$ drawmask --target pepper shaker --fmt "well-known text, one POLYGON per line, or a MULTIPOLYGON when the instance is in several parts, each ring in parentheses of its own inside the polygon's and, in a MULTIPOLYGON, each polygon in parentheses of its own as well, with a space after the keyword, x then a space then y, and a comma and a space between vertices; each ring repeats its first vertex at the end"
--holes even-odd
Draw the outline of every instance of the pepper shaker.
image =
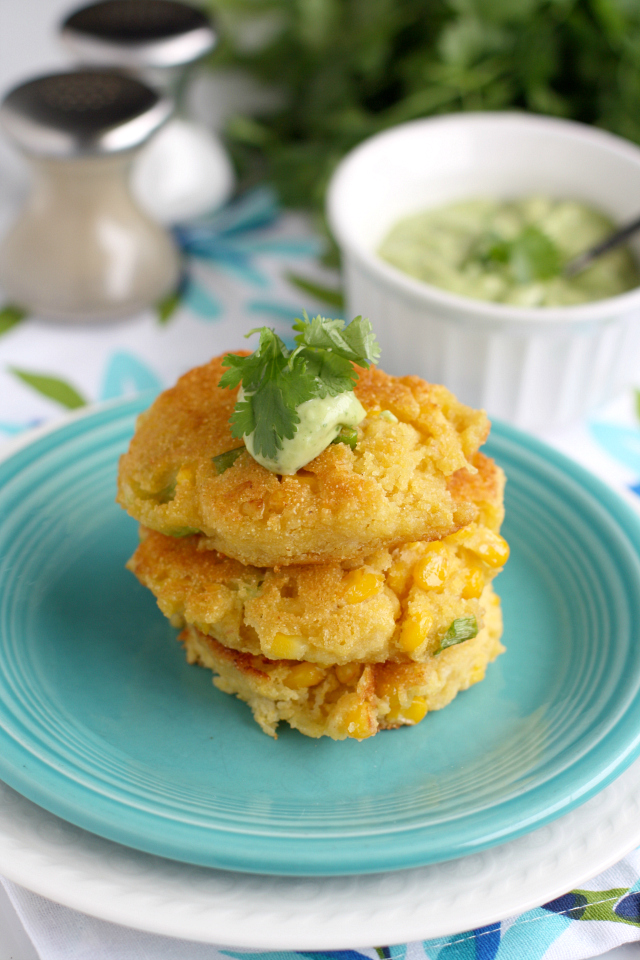
POLYGON ((158 301, 176 287, 179 275, 179 255, 170 234, 138 207, 130 194, 130 168, 137 151, 171 114, 172 102, 131 77, 108 71, 79 71, 40 77, 14 88, 5 98, 0 109, 0 123, 30 160, 34 175, 31 192, 20 215, 0 246, 0 282, 7 297, 39 316, 75 322, 108 320, 131 315, 158 301))
POLYGON ((232 165, 223 144, 206 127, 187 118, 182 105, 191 67, 214 48, 217 37, 210 21, 202 12, 189 5, 171 0, 101 0, 72 12, 61 25, 61 39, 81 63, 116 67, 140 79, 176 101, 177 113, 139 156, 132 170, 133 190, 141 205, 162 223, 172 223, 192 218, 215 209, 231 196, 235 181, 232 165))

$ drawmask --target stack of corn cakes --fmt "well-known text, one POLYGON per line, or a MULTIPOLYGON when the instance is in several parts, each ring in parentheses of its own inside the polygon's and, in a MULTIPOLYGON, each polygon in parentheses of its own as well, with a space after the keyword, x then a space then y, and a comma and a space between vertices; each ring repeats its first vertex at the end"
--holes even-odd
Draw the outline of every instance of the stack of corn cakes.
POLYGON ((503 650, 500 603, 490 584, 508 558, 508 546, 499 533, 503 515, 504 476, 498 465, 478 451, 490 428, 485 414, 460 404, 449 391, 412 376, 396 378, 376 369, 360 370, 355 393, 367 412, 354 449, 337 442, 291 477, 271 473, 244 451, 234 459, 221 456, 239 446, 228 425, 238 392, 219 388, 222 357, 187 373, 139 418, 135 435, 119 466, 118 501, 141 525, 141 542, 127 566, 155 596, 161 610, 178 629, 189 661, 213 670, 215 687, 247 702, 262 730, 273 737, 281 720, 308 736, 365 739, 380 730, 419 723, 429 711, 445 707, 458 692, 483 679, 487 665, 503 650))

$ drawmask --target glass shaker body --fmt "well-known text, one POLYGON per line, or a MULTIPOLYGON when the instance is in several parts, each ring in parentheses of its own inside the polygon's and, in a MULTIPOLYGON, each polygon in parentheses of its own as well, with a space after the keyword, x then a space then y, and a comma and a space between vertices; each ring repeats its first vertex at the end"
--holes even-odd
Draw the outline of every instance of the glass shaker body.
POLYGON ((61 26, 61 39, 69 50, 82 64, 116 67, 173 100, 176 108, 172 117, 136 157, 132 171, 132 189, 140 205, 158 221, 167 224, 183 221, 211 212, 231 197, 235 186, 235 175, 229 155, 219 137, 205 125, 189 117, 185 108, 185 93, 195 65, 217 44, 216 32, 208 17, 193 6, 173 0, 99 0, 70 13, 61 26))
POLYGON ((6 297, 37 315, 67 322, 99 322, 133 315, 161 299, 177 286, 179 275, 179 255, 170 235, 136 205, 131 195, 129 183, 131 168, 137 149, 109 155, 66 158, 30 157, 34 175, 31 192, 20 217, 10 230, 0 248, 0 281, 6 297))

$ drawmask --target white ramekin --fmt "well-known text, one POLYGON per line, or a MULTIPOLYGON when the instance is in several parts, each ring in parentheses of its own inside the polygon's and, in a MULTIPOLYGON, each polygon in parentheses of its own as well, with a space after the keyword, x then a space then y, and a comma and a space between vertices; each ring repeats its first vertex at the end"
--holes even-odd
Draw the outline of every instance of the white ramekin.
MULTIPOLYGON (((627 141, 586 125, 539 116, 514 113, 467 113, 415 121, 376 135, 352 151, 338 166, 328 190, 328 220, 343 254, 348 317, 360 314, 370 317, 382 346, 382 368, 393 374, 415 373, 450 388, 463 401, 527 429, 548 429, 574 422, 640 376, 640 288, 612 298, 580 306, 557 308, 524 308, 478 301, 452 294, 408 276, 378 257, 376 251, 389 228, 402 216, 460 199, 486 196, 512 198, 539 195, 582 200, 622 223, 640 214, 640 149, 627 141)), ((631 244, 640 261, 640 239, 631 244)))

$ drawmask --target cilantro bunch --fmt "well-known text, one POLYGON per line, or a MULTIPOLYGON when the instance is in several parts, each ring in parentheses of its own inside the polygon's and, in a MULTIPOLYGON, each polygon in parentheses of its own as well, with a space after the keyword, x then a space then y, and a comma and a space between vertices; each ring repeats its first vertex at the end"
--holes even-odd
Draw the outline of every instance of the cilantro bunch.
POLYGON ((254 353, 246 357, 230 354, 225 355, 223 363, 227 367, 218 385, 226 389, 242 385, 244 395, 236 404, 230 421, 232 436, 239 438, 252 434, 254 447, 258 455, 275 460, 284 439, 293 439, 300 419, 296 411, 299 405, 311 399, 338 395, 353 389, 358 377, 354 364, 367 368, 379 359, 380 349, 369 321, 358 316, 346 326, 344 320, 316 317, 310 321, 306 314, 292 326, 299 333, 295 338, 296 348, 290 351, 272 329, 265 327, 250 331, 249 335, 260 333, 260 345, 254 353))
POLYGON ((269 176, 287 205, 322 208, 325 184, 342 155, 364 138, 400 122, 456 111, 520 109, 593 123, 640 143, 640 3, 630 0, 349 0, 204 0, 220 26, 220 42, 210 61, 214 67, 239 69, 273 89, 271 113, 267 95, 255 98, 255 109, 232 117, 226 131, 245 182, 269 176))

